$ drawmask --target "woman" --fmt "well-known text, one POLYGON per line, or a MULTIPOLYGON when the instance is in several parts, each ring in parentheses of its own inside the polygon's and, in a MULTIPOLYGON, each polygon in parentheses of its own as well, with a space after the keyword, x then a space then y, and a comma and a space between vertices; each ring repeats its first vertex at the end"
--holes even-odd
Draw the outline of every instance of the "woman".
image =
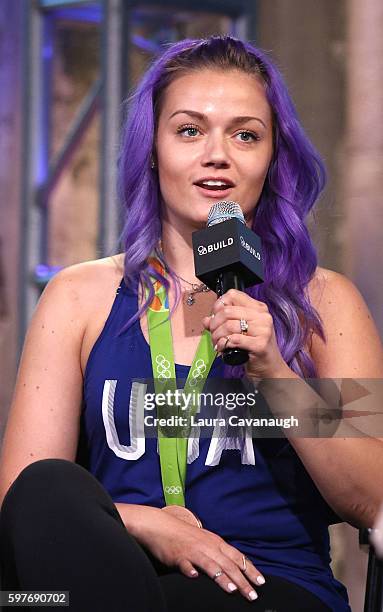
MULTIPOLYGON (((329 570, 327 524, 347 520, 356 526, 372 524, 379 505, 383 481, 383 439, 347 437, 323 438, 254 439, 246 457, 243 448, 217 451, 206 438, 189 445, 185 495, 186 507, 165 505, 157 440, 138 436, 137 397, 144 388, 131 380, 152 377, 147 314, 170 304, 174 359, 177 377, 186 378, 204 328, 210 332, 212 345, 219 354, 227 347, 242 347, 250 352, 245 371, 249 380, 290 379, 299 384, 297 396, 285 389, 284 401, 299 412, 312 400, 313 392, 301 378, 382 377, 383 353, 375 326, 357 289, 341 275, 319 267, 304 221, 324 184, 321 161, 302 131, 280 75, 262 51, 229 37, 213 37, 206 40, 183 41, 168 47, 145 75, 131 101, 130 113, 124 132, 120 162, 120 194, 126 209, 123 254, 66 268, 49 283, 36 310, 26 340, 4 442, 1 469, 1 493, 6 496, 1 515, 3 589, 69 590, 72 610, 195 610, 266 610, 349 610, 346 591, 329 570), (265 282, 246 293, 230 290, 219 299, 195 278, 191 240, 192 232, 205 226, 211 204, 224 199, 240 203, 248 226, 261 236, 265 255, 265 282), (88 450, 90 474, 75 463, 81 424, 88 450)), ((210 377, 229 376, 218 356, 213 363, 210 377)))

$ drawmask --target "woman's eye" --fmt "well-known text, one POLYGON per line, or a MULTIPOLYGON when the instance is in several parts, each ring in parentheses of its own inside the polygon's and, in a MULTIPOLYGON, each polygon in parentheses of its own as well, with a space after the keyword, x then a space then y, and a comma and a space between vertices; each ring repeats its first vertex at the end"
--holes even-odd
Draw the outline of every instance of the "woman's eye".
MULTIPOLYGON (((201 134, 200 130, 197 126, 193 125, 183 125, 177 128, 177 133, 188 138, 192 138, 196 137, 201 134)), ((235 135, 236 138, 239 138, 240 142, 246 143, 250 143, 260 140, 257 134, 253 132, 246 130, 242 130, 235 135)))
POLYGON ((198 135, 199 133, 199 129, 195 126, 189 125, 191 126, 180 126, 177 130, 177 134, 181 134, 186 136, 189 137, 193 137, 198 135))
POLYGON ((251 142, 258 141, 259 139, 258 135, 252 132, 248 131, 242 131, 238 133, 237 132, 236 136, 240 137, 240 141, 243 142, 251 142))

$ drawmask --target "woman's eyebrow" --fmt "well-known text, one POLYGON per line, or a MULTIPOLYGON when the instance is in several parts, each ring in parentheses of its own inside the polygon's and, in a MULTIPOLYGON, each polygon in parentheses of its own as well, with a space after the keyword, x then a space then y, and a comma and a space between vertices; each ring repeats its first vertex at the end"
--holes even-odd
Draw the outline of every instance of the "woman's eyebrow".
MULTIPOLYGON (((186 114, 194 118, 198 119, 202 121, 207 121, 207 117, 203 114, 196 111, 188 110, 184 109, 182 110, 178 110, 173 113, 169 116, 169 120, 178 114, 186 114)), ((258 117, 250 116, 239 116, 233 118, 230 122, 230 126, 232 126, 252 120, 255 120, 261 123, 265 128, 267 127, 263 120, 258 117)))

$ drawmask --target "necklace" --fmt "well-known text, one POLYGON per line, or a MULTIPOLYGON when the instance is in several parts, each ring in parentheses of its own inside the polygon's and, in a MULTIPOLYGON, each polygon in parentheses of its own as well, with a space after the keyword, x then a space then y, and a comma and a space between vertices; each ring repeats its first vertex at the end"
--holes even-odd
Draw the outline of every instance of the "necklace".
MULTIPOLYGON (((196 283, 192 283, 179 275, 173 271, 173 273, 176 277, 189 285, 192 289, 190 290, 186 299, 186 304, 191 307, 196 301, 193 295, 203 292, 209 292, 210 288, 206 284, 202 283, 198 284, 196 283)), ((164 259, 162 240, 163 239, 159 239, 158 247, 163 259, 164 259)))
POLYGON ((203 292, 208 292, 211 290, 210 289, 206 284, 202 283, 199 284, 190 282, 174 272, 175 276, 179 279, 191 286, 192 290, 188 290, 189 292, 186 301, 187 306, 192 306, 195 302, 195 300, 194 295, 203 292))

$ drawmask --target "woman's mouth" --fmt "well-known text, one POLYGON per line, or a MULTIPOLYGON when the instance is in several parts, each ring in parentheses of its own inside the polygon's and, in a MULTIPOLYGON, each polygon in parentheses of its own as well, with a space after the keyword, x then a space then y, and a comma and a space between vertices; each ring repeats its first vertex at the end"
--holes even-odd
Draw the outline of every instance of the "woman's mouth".
POLYGON ((222 197, 228 194, 228 193, 234 186, 232 182, 230 181, 215 179, 208 179, 204 180, 198 181, 194 184, 203 195, 210 197, 222 197))

